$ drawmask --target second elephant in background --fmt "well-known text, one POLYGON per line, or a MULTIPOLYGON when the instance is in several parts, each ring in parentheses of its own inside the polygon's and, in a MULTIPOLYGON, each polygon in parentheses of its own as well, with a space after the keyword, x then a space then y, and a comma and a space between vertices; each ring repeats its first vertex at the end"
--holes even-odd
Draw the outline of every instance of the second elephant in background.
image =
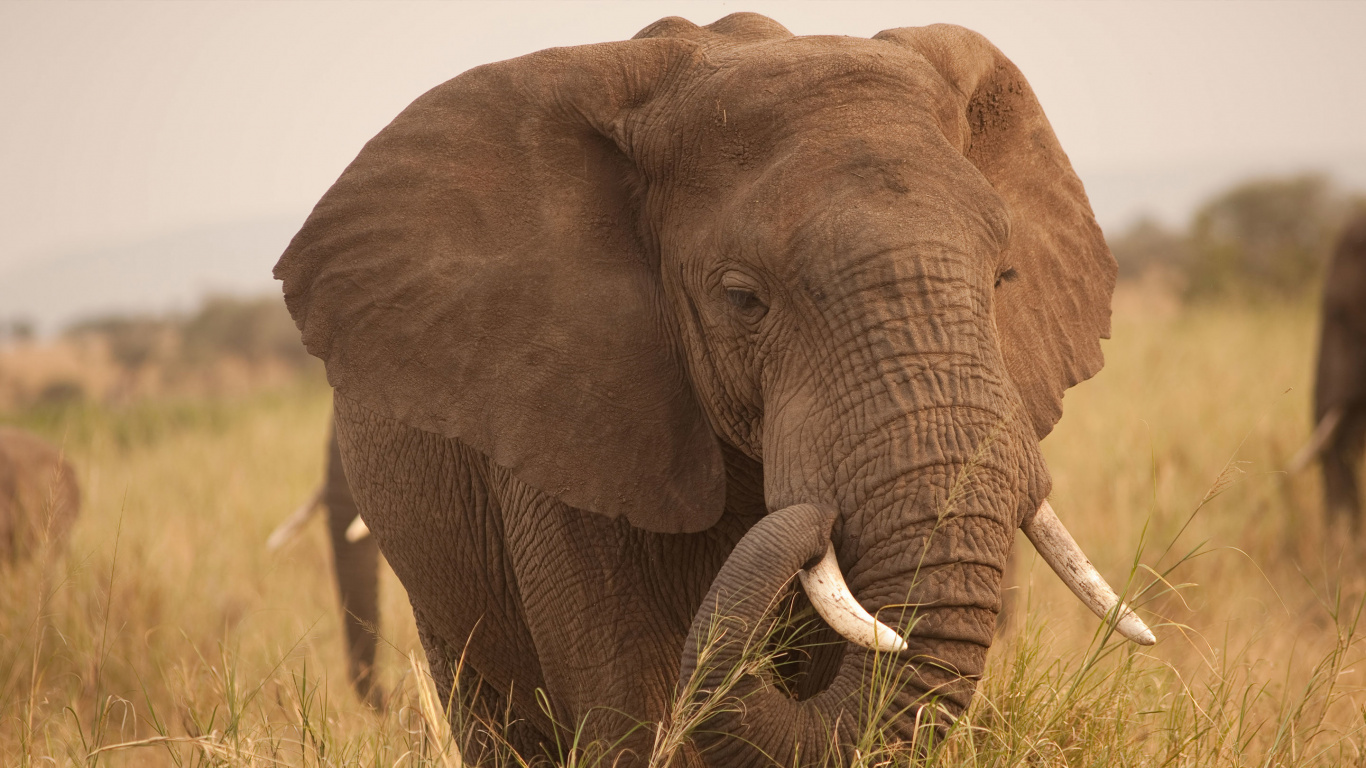
POLYGON ((1349 222, 1340 238, 1328 267, 1322 303, 1322 321, 1315 389, 1314 418, 1317 426, 1309 443, 1294 462, 1298 468, 1318 457, 1322 463, 1326 511, 1330 525, 1344 520, 1358 537, 1362 531, 1362 497, 1359 477, 1366 441, 1366 212, 1362 212, 1349 222))
POLYGON ((65 545, 69 533, 79 513, 80 493, 74 470, 62 450, 33 434, 16 428, 0 426, 0 564, 14 566, 30 560, 44 552, 59 552, 65 545))

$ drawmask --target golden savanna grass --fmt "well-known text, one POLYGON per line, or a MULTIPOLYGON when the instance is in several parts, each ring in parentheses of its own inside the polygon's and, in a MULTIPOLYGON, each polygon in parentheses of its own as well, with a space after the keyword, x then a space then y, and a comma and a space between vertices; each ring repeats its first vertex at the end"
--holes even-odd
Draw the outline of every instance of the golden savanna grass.
MULTIPOLYGON (((1156 291, 1126 286, 1119 293, 1105 371, 1066 396, 1064 419, 1043 446, 1054 477, 1053 505, 1112 584, 1129 586, 1160 639, 1147 650, 1096 636, 1098 624, 1019 540, 1015 619, 992 650, 988 672, 970 711, 935 745, 916 753, 896 753, 874 733, 864 734, 854 759, 859 765, 1078 766, 1292 766, 1365 765, 1366 674, 1356 624, 1366 583, 1366 559, 1341 531, 1324 530, 1316 472, 1288 477, 1282 470, 1307 435, 1316 318, 1310 305, 1177 307, 1156 291)), ((264 538, 320 479, 330 393, 314 379, 252 395, 9 414, 3 420, 34 428, 63 445, 79 471, 86 502, 67 554, 49 566, 0 571, 0 765, 454 766, 461 762, 434 704, 448 694, 431 689, 404 594, 390 573, 384 579, 381 675, 392 705, 381 715, 361 706, 347 686, 326 541, 320 524, 280 553, 266 553, 264 538)), ((663 765, 710 706, 731 706, 722 693, 657 728, 656 765, 663 765)), ((592 766, 599 748, 581 744, 565 764, 592 766)))

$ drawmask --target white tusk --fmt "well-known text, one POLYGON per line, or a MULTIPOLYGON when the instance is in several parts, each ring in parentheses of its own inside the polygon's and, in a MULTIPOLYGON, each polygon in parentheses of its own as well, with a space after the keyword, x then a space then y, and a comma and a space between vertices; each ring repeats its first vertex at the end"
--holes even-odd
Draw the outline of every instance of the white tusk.
POLYGON ((875 650, 898 652, 906 650, 907 645, 897 632, 872 616, 855 600, 846 583, 837 562, 834 547, 831 543, 822 559, 810 569, 799 571, 799 578, 813 606, 822 618, 843 637, 858 645, 875 650))
POLYGON ((1156 638, 1148 627, 1128 606, 1121 603, 1118 597, 1097 571, 1058 518, 1048 501, 1044 500, 1033 518, 1022 526, 1024 532, 1041 556, 1068 587, 1093 613, 1105 620, 1118 605, 1119 619, 1115 627, 1126 638, 1141 645, 1148 646, 1155 644, 1156 638))
POLYGON ((368 527, 358 514, 349 525, 345 532, 345 537, 348 542, 355 543, 360 541, 370 535, 370 531, 368 527))
POLYGON ((276 528, 267 539, 266 546, 268 551, 275 551, 282 547, 297 536, 299 532, 309 520, 321 507, 323 488, 321 484, 311 496, 276 528))
POLYGON ((1327 412, 1317 425, 1309 440, 1292 459, 1287 472, 1296 473, 1302 470, 1318 456, 1331 441, 1346 411, 1340 406, 1336 406, 1327 412))

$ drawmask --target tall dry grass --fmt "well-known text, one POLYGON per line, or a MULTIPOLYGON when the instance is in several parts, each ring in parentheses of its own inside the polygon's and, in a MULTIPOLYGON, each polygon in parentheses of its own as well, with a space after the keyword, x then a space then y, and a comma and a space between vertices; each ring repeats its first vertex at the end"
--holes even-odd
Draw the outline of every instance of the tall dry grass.
MULTIPOLYGON (((1053 504, 1112 584, 1126 583, 1159 635, 1159 645, 1143 650, 1097 632, 1099 625, 1022 543, 1017 552, 1016 619, 994 647, 973 708, 930 748, 902 751, 873 731, 859 737, 856 765, 1079 766, 1363 766, 1366 693, 1357 625, 1366 579, 1363 551, 1321 523, 1316 474, 1287 477, 1281 470, 1307 434, 1315 320, 1311 307, 1177 307, 1155 291, 1128 287, 1119 296, 1105 371, 1067 395, 1064 420, 1043 445, 1054 476, 1053 504)), ((444 693, 429 686, 403 590, 385 575, 380 677, 394 704, 382 715, 362 707, 347 687, 325 538, 320 525, 279 554, 265 553, 264 537, 320 478, 329 398, 325 388, 307 383, 241 398, 28 412, 4 418, 37 429, 63 445, 80 471, 87 502, 67 555, 50 565, 0 572, 0 765, 461 765, 458 743, 470 722, 456 717, 454 734, 435 710, 444 693)), ((723 689, 656 725, 656 766, 687 747, 687 733, 714 707, 734 706, 723 689)), ((572 744, 564 765, 595 766, 603 745, 572 744)), ((772 660, 757 651, 745 668, 762 674, 772 660)))

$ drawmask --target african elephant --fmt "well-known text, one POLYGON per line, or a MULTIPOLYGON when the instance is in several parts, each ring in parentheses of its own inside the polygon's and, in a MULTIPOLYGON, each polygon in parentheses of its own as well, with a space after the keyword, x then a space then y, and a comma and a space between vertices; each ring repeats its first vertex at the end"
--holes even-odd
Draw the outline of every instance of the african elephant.
POLYGON ((325 508, 345 638, 348 678, 360 699, 376 707, 383 707, 383 693, 373 678, 377 645, 376 630, 379 620, 378 589, 379 549, 373 537, 357 535, 352 529, 353 522, 358 520, 357 506, 345 473, 336 437, 336 428, 329 427, 326 466, 323 482, 304 504, 272 533, 266 544, 269 549, 276 550, 293 537, 319 508, 325 508))
POLYGON ((30 559, 45 546, 62 547, 79 512, 80 494, 74 470, 60 450, 35 435, 14 428, 0 427, 0 564, 17 564, 30 559))
POLYGON ((1366 211, 1350 221, 1336 247, 1328 267, 1321 311, 1322 317, 1314 402, 1315 429, 1309 443, 1296 458, 1295 465, 1303 465, 1317 457, 1321 462, 1324 482, 1325 507, 1330 523, 1344 519, 1356 535, 1361 531, 1361 494, 1358 477, 1366 444, 1366 211))
POLYGON ((845 750, 870 720, 896 740, 911 741, 917 722, 956 717, 968 704, 992 638, 1002 567, 1019 526, 1075 592, 1132 638, 1150 644, 1153 635, 1102 581, 1045 502, 1052 484, 1038 445, 1060 417, 1063 391, 1100 370, 1116 270, 1081 185, 1023 75, 983 37, 953 25, 889 30, 871 39, 795 36, 767 17, 738 13, 704 27, 668 17, 628 41, 550 50, 476 68, 422 95, 369 143, 322 198, 275 266, 289 310, 334 387, 338 444, 363 517, 410 596, 420 636, 439 687, 477 680, 485 715, 511 714, 510 743, 524 755, 570 743, 566 728, 609 741, 622 766, 650 754, 653 731, 633 725, 664 720, 675 696, 715 692, 736 661, 744 634, 766 626, 797 575, 822 619, 778 688, 762 674, 727 681, 742 706, 718 708, 696 731, 692 760, 715 766, 810 763, 835 742, 845 750), (893 695, 874 713, 859 705, 878 668, 893 695), (833 630, 858 642, 819 642, 833 630))

